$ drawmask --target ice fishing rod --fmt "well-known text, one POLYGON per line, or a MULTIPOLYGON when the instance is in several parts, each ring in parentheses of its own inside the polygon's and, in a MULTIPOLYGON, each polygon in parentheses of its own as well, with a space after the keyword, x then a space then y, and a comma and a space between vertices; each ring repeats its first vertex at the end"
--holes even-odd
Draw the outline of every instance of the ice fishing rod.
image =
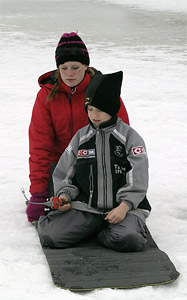
POLYGON ((26 205, 30 204, 39 205, 43 205, 49 207, 51 209, 58 209, 60 205, 61 206, 62 206, 69 203, 69 201, 59 199, 58 197, 53 197, 45 199, 48 201, 44 202, 40 203, 41 202, 34 202, 29 200, 26 195, 24 188, 21 188, 21 191, 23 195, 26 200, 26 205))

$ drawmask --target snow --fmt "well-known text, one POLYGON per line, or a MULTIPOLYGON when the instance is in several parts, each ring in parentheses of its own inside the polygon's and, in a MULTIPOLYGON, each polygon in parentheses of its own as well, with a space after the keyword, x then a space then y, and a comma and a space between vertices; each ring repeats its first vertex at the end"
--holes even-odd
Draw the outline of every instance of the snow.
POLYGON ((186 1, 180 0, 161 1, 135 0, 96 0, 67 1, 59 0, 49 1, 37 0, 1 0, 1 56, 0 67, 1 71, 0 158, 1 167, 0 178, 0 195, 1 199, 0 220, 0 300, 46 299, 89 300, 101 299, 116 300, 130 299, 135 300, 184 300, 187 296, 187 197, 186 186, 187 154, 186 97, 187 93, 186 86, 185 50, 186 46, 186 1), (24 187, 29 196, 28 161, 28 128, 35 97, 38 90, 37 79, 41 74, 55 68, 54 51, 58 40, 63 32, 77 30, 88 46, 91 58, 91 65, 99 69, 104 73, 122 70, 124 74, 122 96, 129 114, 131 126, 141 134, 147 145, 150 167, 150 180, 148 196, 153 209, 147 224, 159 248, 166 252, 180 273, 179 278, 173 283, 163 286, 147 287, 130 290, 119 290, 103 289, 84 294, 77 294, 54 287, 46 260, 43 254, 35 229, 26 220, 24 198, 19 190, 24 187))
POLYGON ((152 0, 95 0, 98 2, 104 2, 107 4, 118 4, 124 6, 124 5, 136 9, 138 8, 147 10, 152 11, 164 11, 162 10, 173 12, 187 12, 187 7, 186 0, 164 0, 166 1, 160 0, 156 0, 158 1, 152 0))

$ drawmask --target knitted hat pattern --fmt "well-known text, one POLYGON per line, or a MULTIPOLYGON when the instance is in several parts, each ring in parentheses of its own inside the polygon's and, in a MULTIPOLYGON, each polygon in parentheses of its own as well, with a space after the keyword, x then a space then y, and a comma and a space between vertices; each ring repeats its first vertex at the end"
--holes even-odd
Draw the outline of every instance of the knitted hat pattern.
POLYGON ((119 72, 108 74, 100 74, 93 77, 90 82, 87 89, 85 97, 85 109, 87 112, 87 105, 91 105, 107 113, 113 117, 116 116, 119 110, 121 104, 120 101, 121 88, 123 76, 123 72, 119 70, 119 72))
POLYGON ((69 33, 64 33, 61 37, 56 49, 55 56, 57 68, 60 64, 62 64, 69 61, 76 61, 86 65, 89 65, 90 62, 88 50, 87 50, 86 46, 82 40, 78 35, 77 33, 73 32, 69 33))

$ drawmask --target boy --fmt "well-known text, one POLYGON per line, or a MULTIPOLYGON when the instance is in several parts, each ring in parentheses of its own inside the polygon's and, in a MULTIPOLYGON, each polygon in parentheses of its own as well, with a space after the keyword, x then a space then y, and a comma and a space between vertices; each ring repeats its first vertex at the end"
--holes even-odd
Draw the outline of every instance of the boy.
POLYGON ((140 251, 144 249, 147 241, 146 238, 145 220, 148 216, 151 209, 146 197, 148 185, 148 161, 144 142, 137 132, 117 117, 117 113, 120 107, 120 96, 123 73, 121 71, 112 74, 98 75, 92 79, 87 89, 85 97, 85 108, 88 114, 90 124, 78 131, 61 157, 54 172, 53 177, 55 193, 65 204, 59 207, 59 211, 51 212, 47 216, 39 218, 38 229, 42 243, 46 246, 60 248, 65 248, 70 246, 91 235, 96 233, 99 240, 103 245, 118 251, 128 252, 133 251, 140 251))

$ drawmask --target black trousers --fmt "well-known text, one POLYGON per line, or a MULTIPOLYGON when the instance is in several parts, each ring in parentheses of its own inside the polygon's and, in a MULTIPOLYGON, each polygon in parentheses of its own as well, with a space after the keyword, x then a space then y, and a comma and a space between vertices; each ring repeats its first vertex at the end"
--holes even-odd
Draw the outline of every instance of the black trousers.
POLYGON ((42 245, 54 248, 67 248, 92 235, 97 233, 97 237, 101 244, 117 251, 128 252, 140 251, 144 249, 147 241, 146 236, 146 227, 144 222, 138 217, 130 213, 128 213, 123 221, 117 224, 110 224, 104 220, 105 215, 96 214, 73 209, 65 212, 57 211, 52 211, 45 216, 41 216, 38 222, 38 231, 42 245))

